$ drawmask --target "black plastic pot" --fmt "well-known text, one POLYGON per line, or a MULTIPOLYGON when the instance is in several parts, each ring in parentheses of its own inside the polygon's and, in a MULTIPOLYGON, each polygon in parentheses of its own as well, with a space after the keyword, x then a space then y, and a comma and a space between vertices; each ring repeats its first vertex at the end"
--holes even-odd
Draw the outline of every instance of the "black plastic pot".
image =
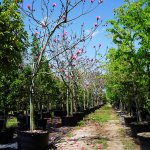
POLYGON ((95 112, 95 108, 93 107, 94 108, 90 108, 90 112, 92 113, 95 112))
POLYGON ((43 120, 44 118, 48 118, 52 117, 50 113, 51 112, 43 112, 42 115, 43 120))
POLYGON ((137 117, 135 116, 124 116, 124 121, 126 126, 131 126, 129 125, 133 122, 137 122, 137 117))
POLYGON ((46 130, 47 122, 48 119, 46 118, 44 119, 39 119, 38 122, 38 127, 43 127, 41 128, 45 131, 46 130))
POLYGON ((47 131, 37 130, 33 131, 35 132, 27 131, 23 131, 18 133, 18 149, 21 150, 48 150, 48 146, 49 134, 47 131))
POLYGON ((5 120, 4 119, 0 119, 0 131, 2 131, 2 128, 3 130, 5 120))
POLYGON ((2 130, 0 133, 0 144, 6 144, 14 142, 13 141, 13 137, 15 129, 16 128, 9 128, 2 130))
POLYGON ((85 115, 91 114, 90 113, 90 109, 85 109, 87 110, 84 110, 85 115))
POLYGON ((19 114, 17 118, 18 122, 19 122, 18 127, 19 130, 28 130, 29 129, 30 117, 31 116, 27 116, 25 115, 19 114))
POLYGON ((137 134, 140 144, 140 150, 150 150, 150 132, 144 132, 137 134))
POLYGON ((84 115, 84 113, 82 112, 77 112, 73 114, 73 115, 75 119, 75 120, 80 121, 83 119, 84 115))
POLYGON ((54 112, 54 116, 57 117, 62 117, 67 115, 67 111, 59 110, 55 110, 54 112))
POLYGON ((132 122, 130 125, 131 129, 132 137, 137 137, 137 134, 143 132, 150 132, 150 124, 147 122, 132 122))
POLYGON ((69 117, 66 116, 64 117, 62 117, 62 126, 76 126, 77 125, 77 121, 76 117, 72 116, 67 116, 69 117))
POLYGON ((4 112, 0 110, 0 118, 3 119, 4 117, 4 112))

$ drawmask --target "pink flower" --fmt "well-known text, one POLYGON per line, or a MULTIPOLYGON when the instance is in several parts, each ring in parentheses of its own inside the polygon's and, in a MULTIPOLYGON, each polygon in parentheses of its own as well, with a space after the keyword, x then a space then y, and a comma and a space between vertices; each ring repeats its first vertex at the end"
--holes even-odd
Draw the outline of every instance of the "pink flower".
POLYGON ((54 3, 53 2, 52 7, 56 7, 56 3, 54 3))
POLYGON ((96 23, 94 23, 94 26, 97 27, 99 25, 96 23))
POLYGON ((27 7, 30 11, 31 6, 30 8, 30 4, 27 4, 27 7))
POLYGON ((76 54, 79 55, 81 52, 81 50, 77 50, 76 54))
POLYGON ((102 3, 103 1, 104 0, 99 0, 99 3, 102 3))
POLYGON ((36 35, 40 34, 36 31, 35 34, 36 35))
POLYGON ((95 0, 90 0, 91 3, 95 2, 93 1, 95 0))
POLYGON ((64 16, 63 14, 62 19, 65 20, 66 18, 65 14, 64 16))
POLYGON ((84 146, 83 148, 82 146, 81 150, 85 150, 84 146))
POLYGON ((75 55, 71 56, 72 61, 73 60, 76 60, 77 56, 75 55))
POLYGON ((65 37, 67 35, 67 31, 65 31, 62 36, 65 37))
POLYGON ((100 19, 100 16, 98 16, 96 17, 97 21, 100 19))

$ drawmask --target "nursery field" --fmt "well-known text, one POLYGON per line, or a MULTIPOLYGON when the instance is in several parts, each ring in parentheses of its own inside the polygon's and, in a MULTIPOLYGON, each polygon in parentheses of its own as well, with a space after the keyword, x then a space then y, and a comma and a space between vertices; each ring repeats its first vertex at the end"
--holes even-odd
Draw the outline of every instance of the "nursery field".
MULTIPOLYGON (((49 132, 49 150, 103 150, 139 150, 139 141, 131 136, 131 130, 126 126, 125 125, 123 117, 117 114, 117 112, 113 109, 111 105, 108 104, 104 106, 87 115, 82 119, 84 120, 79 121, 76 126, 72 127, 68 126, 61 126, 61 119, 58 117, 54 117, 50 124, 48 122, 47 125, 47 129, 49 132)), ((11 148, 11 149, 17 149, 16 139, 14 139, 14 143, 12 144, 0 145, 0 149, 4 148, 5 149, 7 150, 11 148), (6 148, 6 147, 10 147, 10 148, 6 148)), ((16 123, 16 120, 14 120, 14 123, 16 123)), ((11 124, 13 123, 11 120, 11 124)))
POLYGON ((0 0, 0 150, 87 150, 150 150, 150 0, 115 0, 110 3, 110 0, 57 0, 53 1, 47 0, 0 0))

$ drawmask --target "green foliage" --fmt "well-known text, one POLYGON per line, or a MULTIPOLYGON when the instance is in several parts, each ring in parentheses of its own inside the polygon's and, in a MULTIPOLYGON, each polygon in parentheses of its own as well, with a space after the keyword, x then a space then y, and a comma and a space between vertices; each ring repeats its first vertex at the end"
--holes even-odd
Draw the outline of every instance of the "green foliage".
POLYGON ((17 119, 18 118, 15 117, 8 119, 6 123, 6 126, 7 128, 12 127, 17 127, 18 124, 17 119))
POLYGON ((107 97, 114 103, 119 103, 120 101, 125 104, 127 108, 131 107, 131 103, 135 103, 138 110, 145 105, 150 97, 150 90, 149 86, 150 82, 150 58, 149 60, 150 52, 150 48, 148 43, 150 42, 150 33, 149 29, 150 29, 149 23, 150 19, 149 15, 150 9, 149 1, 143 0, 133 1, 129 0, 124 2, 124 4, 118 8, 114 10, 115 16, 115 20, 107 21, 112 25, 108 30, 113 37, 113 41, 116 45, 116 48, 110 48, 107 55, 107 59, 108 61, 106 67, 107 74, 105 75, 106 81, 107 97))
POLYGON ((18 64, 21 63, 22 59, 22 55, 24 51, 25 52, 27 46, 26 44, 27 38, 27 34, 24 30, 23 26, 24 26, 20 13, 18 11, 18 7, 17 2, 16 4, 14 0, 3 0, 2 5, 0 5, 0 47, 0 72, 3 73, 5 72, 6 73, 17 67, 18 69, 18 64))
POLYGON ((0 79, 0 103, 1 103, 0 107, 2 110, 6 109, 8 113, 9 110, 17 110, 20 105, 20 108, 25 109, 27 105, 28 101, 29 86, 31 81, 30 76, 31 72, 29 66, 26 66, 21 69, 23 70, 15 70, 8 75, 5 75, 5 76, 1 74, 0 79))

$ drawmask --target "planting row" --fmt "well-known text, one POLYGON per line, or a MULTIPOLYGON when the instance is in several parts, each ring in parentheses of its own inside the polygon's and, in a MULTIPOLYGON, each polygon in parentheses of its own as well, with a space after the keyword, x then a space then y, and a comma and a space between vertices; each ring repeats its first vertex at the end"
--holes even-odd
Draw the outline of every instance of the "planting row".
POLYGON ((131 136, 134 138, 138 139, 140 144, 140 150, 149 150, 150 146, 150 121, 148 120, 138 121, 138 117, 137 116, 133 116, 123 115, 125 114, 120 111, 116 112, 119 113, 124 119, 125 124, 128 128, 129 126, 131 131, 131 136))
MULTIPOLYGON (((85 111, 73 113, 73 115, 71 116, 65 116, 66 114, 66 112, 57 110, 58 111, 54 111, 54 116, 47 112, 42 113, 42 117, 40 120, 40 115, 38 114, 34 115, 37 117, 36 124, 36 129, 38 129, 33 131, 29 131, 29 116, 26 116, 21 113, 17 114, 18 126, 4 129, 0 131, 0 144, 12 143, 13 142, 14 142, 13 136, 14 138, 14 133, 17 133, 18 148, 22 150, 27 148, 28 150, 33 149, 45 150, 48 144, 49 137, 48 136, 49 131, 51 131, 50 128, 52 127, 54 128, 62 126, 76 126, 78 122, 82 120, 85 115, 87 115, 90 113, 94 112, 95 110, 100 108, 103 104, 102 104, 92 108, 84 110, 85 111), (34 140, 32 137, 32 136, 35 138, 34 140), (37 144, 38 142, 42 144, 37 144), (38 130, 41 129, 43 130, 38 130), (33 142, 36 141, 35 143, 33 142)), ((5 121, 2 119, 1 118, 0 122, 1 130, 5 121)))

